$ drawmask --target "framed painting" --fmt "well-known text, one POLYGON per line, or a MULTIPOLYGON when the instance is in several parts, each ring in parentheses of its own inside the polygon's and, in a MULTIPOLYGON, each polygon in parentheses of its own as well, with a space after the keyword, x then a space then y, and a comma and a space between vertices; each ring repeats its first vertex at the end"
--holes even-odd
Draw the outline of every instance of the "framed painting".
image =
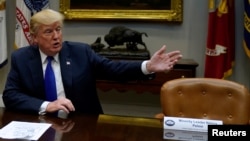
POLYGON ((64 14, 66 20, 125 20, 140 21, 142 20, 155 21, 182 22, 183 18, 183 0, 60 0, 60 9, 59 7, 60 12, 64 14))

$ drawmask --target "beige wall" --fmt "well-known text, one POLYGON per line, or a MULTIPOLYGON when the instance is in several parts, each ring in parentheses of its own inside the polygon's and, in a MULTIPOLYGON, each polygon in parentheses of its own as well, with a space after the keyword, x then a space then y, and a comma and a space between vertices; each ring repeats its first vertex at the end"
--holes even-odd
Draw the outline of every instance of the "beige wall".
MULTIPOLYGON (((146 32, 149 36, 148 38, 143 38, 144 42, 147 44, 148 48, 152 54, 164 44, 166 44, 168 48, 166 49, 169 51, 179 49, 182 53, 185 58, 191 58, 199 63, 197 70, 197 77, 203 77, 204 68, 205 52, 206 41, 207 27, 207 18, 208 14, 207 7, 207 0, 184 0, 184 19, 182 24, 169 24, 165 22, 152 23, 146 22, 145 23, 139 22, 131 22, 133 23, 121 22, 104 21, 96 22, 72 21, 65 21, 64 36, 64 40, 80 41, 90 43, 94 42, 96 38, 101 36, 103 40, 103 35, 107 34, 111 27, 118 25, 123 25, 137 30, 146 32)), ((248 87, 250 87, 250 59, 246 57, 242 47, 243 23, 243 1, 236 1, 236 61, 236 65, 234 69, 234 73, 231 79, 240 83, 244 84, 248 87)), ((10 54, 13 49, 14 38, 15 20, 15 1, 7 0, 7 13, 8 49, 10 54)), ((0 93, 2 93, 6 77, 9 67, 10 62, 4 68, 0 69, 0 93)), ((50 0, 50 8, 58 10, 59 8, 59 1, 50 0)))

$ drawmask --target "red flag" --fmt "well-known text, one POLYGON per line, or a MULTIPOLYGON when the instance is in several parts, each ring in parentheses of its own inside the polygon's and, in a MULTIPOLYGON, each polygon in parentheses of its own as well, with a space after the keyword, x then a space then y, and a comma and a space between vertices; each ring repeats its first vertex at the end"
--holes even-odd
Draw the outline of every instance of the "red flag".
POLYGON ((234 4, 234 0, 209 0, 209 10, 208 29, 207 42, 206 53, 205 72, 204 77, 217 78, 224 79, 232 74, 232 67, 234 66, 235 50, 235 33, 234 4))

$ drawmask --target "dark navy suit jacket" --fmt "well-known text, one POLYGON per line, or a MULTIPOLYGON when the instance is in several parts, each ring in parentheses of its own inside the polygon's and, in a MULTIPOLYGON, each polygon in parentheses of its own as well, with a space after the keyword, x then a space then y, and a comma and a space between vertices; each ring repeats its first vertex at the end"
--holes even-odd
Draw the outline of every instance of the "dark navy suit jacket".
MULTIPOLYGON (((76 109, 76 112, 79 112, 89 114, 96 114, 103 113, 101 105, 99 101, 96 89, 96 80, 99 76, 103 79, 111 79, 120 81, 124 81, 138 79, 145 77, 141 70, 141 61, 139 62, 112 61, 96 54, 89 45, 82 43, 65 41, 59 54, 59 58, 61 70, 61 74, 66 97, 71 100, 76 109)), ((7 78, 6 85, 3 94, 3 101, 7 109, 29 112, 38 113, 41 105, 45 99, 44 80, 41 59, 38 47, 32 46, 27 46, 19 49, 13 52, 11 58, 11 68, 7 78)))

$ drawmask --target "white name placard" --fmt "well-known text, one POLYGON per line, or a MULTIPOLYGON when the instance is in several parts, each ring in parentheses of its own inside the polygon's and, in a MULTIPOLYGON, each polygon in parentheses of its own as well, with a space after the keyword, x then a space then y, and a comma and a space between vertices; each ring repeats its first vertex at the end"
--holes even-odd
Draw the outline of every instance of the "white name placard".
POLYGON ((220 120, 211 120, 203 119, 189 118, 171 117, 166 116, 165 115, 163 124, 164 129, 181 130, 194 131, 203 132, 207 132, 208 130, 208 125, 221 125, 224 123, 220 120))
POLYGON ((164 129, 164 137, 162 138, 167 139, 182 141, 206 141, 208 140, 208 136, 206 132, 189 131, 181 130, 176 130, 164 129))

